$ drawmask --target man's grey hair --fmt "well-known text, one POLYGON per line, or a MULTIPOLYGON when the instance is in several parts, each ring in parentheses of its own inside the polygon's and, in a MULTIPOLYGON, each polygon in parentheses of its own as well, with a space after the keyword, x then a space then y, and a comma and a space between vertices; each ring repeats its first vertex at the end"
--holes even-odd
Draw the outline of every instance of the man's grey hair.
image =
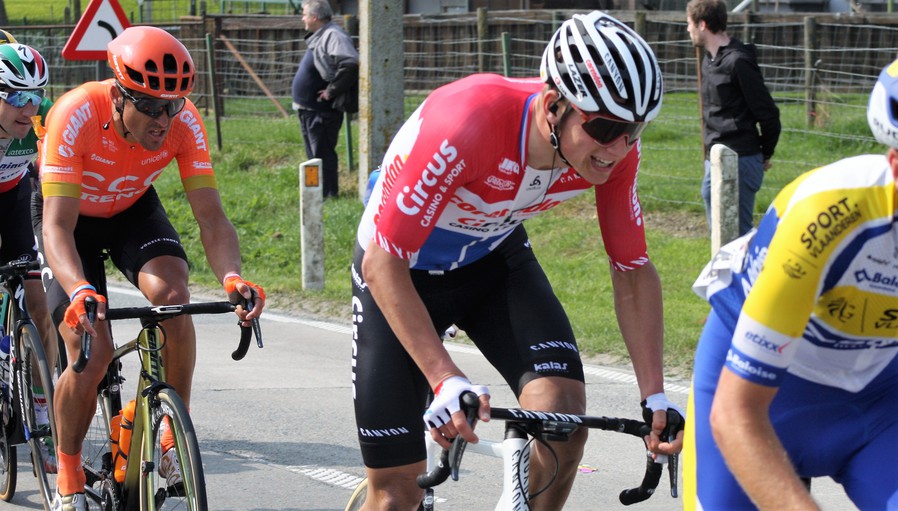
POLYGON ((314 16, 322 21, 329 21, 333 16, 333 10, 328 0, 306 0, 303 4, 305 14, 314 16))

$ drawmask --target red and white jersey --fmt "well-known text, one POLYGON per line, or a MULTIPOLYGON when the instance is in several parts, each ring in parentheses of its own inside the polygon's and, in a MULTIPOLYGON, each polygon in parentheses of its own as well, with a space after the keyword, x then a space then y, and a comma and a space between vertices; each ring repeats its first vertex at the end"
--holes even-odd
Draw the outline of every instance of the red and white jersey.
POLYGON ((359 226, 358 241, 366 249, 373 238, 383 249, 410 262, 412 269, 449 270, 469 264, 488 254, 521 222, 550 209, 590 188, 594 188, 599 222, 606 250, 615 269, 625 271, 640 267, 648 261, 643 221, 636 188, 640 151, 638 143, 614 169, 606 183, 594 187, 568 166, 540 171, 527 165, 528 137, 531 124, 530 105, 544 85, 537 79, 509 79, 497 75, 481 74, 462 79, 435 90, 404 124, 392 142, 383 160, 381 172, 359 226))

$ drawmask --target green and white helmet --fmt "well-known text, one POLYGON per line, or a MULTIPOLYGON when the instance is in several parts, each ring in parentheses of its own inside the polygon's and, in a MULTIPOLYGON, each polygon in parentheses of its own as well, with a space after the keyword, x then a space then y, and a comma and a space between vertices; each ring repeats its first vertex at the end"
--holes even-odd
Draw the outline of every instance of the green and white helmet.
POLYGON ((35 49, 22 44, 15 43, 0 45, 0 85, 13 89, 39 89, 47 86, 49 77, 48 68, 45 60, 35 49))

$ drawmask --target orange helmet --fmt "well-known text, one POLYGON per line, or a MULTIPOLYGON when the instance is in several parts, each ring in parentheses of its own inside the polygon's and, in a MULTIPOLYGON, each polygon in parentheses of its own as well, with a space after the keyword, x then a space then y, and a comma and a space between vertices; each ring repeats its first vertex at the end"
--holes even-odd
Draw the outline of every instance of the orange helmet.
POLYGON ((148 26, 133 26, 126 29, 107 45, 108 62, 118 82, 126 89, 162 99, 173 99, 187 96, 191 92, 194 83, 195 67, 190 54, 183 44, 170 34, 159 28, 148 26))

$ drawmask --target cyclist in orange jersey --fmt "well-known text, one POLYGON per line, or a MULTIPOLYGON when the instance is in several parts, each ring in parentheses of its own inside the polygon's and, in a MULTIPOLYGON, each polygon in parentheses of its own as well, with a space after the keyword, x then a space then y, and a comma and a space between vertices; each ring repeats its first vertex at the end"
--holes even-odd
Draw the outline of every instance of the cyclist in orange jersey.
MULTIPOLYGON (((58 494, 53 510, 74 511, 85 509, 83 490, 86 478, 80 468, 80 448, 95 406, 93 397, 112 355, 113 344, 104 321, 106 299, 92 286, 102 268, 97 263, 101 251, 108 251, 114 264, 154 305, 189 303, 187 256, 151 183, 173 159, 177 161, 187 199, 200 228, 200 237, 209 263, 231 299, 255 297, 252 312, 238 308, 237 315, 245 325, 260 315, 266 298, 261 287, 241 278, 241 259, 237 233, 223 210, 210 160, 205 127, 193 103, 186 97, 193 88, 195 67, 187 50, 175 37, 153 26, 130 27, 108 45, 108 59, 115 79, 87 83, 61 96, 47 117, 48 132, 42 141, 41 160, 42 201, 36 201, 34 213, 48 267, 45 272, 49 306, 65 342, 70 361, 80 352, 80 335, 84 330, 96 337, 87 367, 79 375, 68 368, 58 380, 55 397, 55 412, 60 419, 58 454, 59 461, 58 494), (99 301, 96 326, 88 323, 84 302, 89 296, 99 301)), ((163 354, 167 379, 188 405, 195 360, 195 331, 189 315, 166 321, 168 339, 163 354)), ((163 457, 158 472, 173 486, 180 478, 175 456, 163 457)))

